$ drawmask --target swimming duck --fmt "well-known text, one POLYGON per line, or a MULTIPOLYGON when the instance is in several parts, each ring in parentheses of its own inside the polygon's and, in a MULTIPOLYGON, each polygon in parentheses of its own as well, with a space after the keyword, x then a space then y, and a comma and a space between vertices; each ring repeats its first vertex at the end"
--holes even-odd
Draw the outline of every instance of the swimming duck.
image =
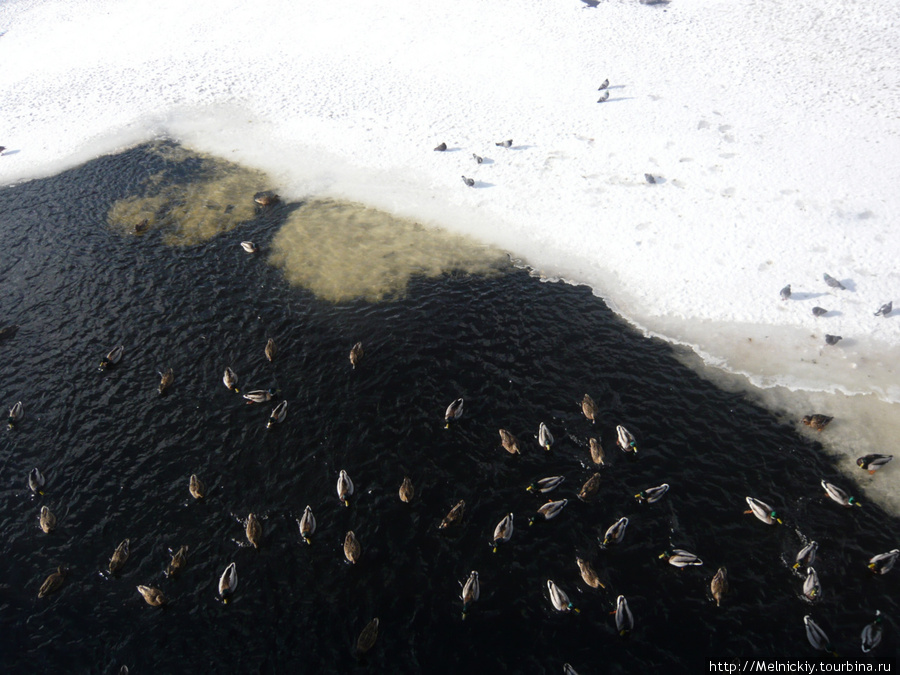
POLYGON ((257 193, 254 197, 254 202, 262 206, 271 206, 277 204, 280 200, 280 196, 270 190, 257 193))
POLYGON ((174 382, 174 374, 172 368, 168 368, 165 373, 159 373, 161 379, 158 388, 158 393, 160 396, 164 395, 174 382))
POLYGON ((354 485, 346 471, 341 469, 337 483, 337 494, 345 506, 348 507, 349 503, 348 497, 354 495, 354 485))
POLYGON ((458 398, 448 406, 445 412, 445 428, 449 428, 450 422, 459 419, 463 413, 464 398, 458 398))
POLYGON ((635 495, 636 500, 642 503, 654 503, 660 500, 666 493, 669 489, 669 484, 664 483, 659 486, 648 488, 635 495))
POLYGON ((240 393, 238 389, 237 390, 238 376, 230 367, 226 367, 223 377, 223 382, 228 389, 236 393, 240 393))
POLYGON ((822 479, 821 484, 829 498, 845 507, 858 506, 862 506, 857 500, 842 489, 833 484, 822 479))
POLYGON ((514 531, 514 518, 513 513, 508 513, 496 526, 493 535, 493 552, 496 553, 498 544, 501 543, 505 543, 509 541, 514 531))
POLYGON ((465 504, 465 500, 461 500, 455 505, 454 505, 439 525, 439 529, 445 529, 450 525, 460 522, 464 514, 465 504))
POLYGON ((583 501, 587 501, 596 495, 600 486, 600 473, 594 473, 583 485, 578 495, 579 499, 583 501))
POLYGON ((269 362, 273 362, 277 353, 277 347, 275 342, 273 338, 268 338, 264 351, 266 357, 269 362))
POLYGON ((665 560, 671 565, 680 568, 688 566, 702 566, 703 562, 698 556, 685 550, 676 548, 664 552, 658 557, 665 560))
POLYGON ((634 435, 621 425, 616 426, 617 436, 617 444, 623 451, 630 452, 637 454, 636 441, 634 435))
POLYGON ((810 615, 806 615, 803 620, 806 628, 806 634, 809 642, 815 649, 825 651, 837 656, 832 647, 830 640, 823 630, 814 622, 810 615))
POLYGON ((503 449, 512 454, 521 454, 521 452, 518 439, 510 432, 504 429, 500 429, 499 432, 503 449))
POLYGON ((310 538, 314 533, 316 529, 316 520, 311 507, 307 505, 301 518, 298 522, 300 533, 304 540, 308 545, 312 543, 310 538))
POLYGON ((822 431, 833 419, 834 417, 820 414, 805 415, 801 420, 802 423, 817 431, 822 431))
POLYGON ((803 593, 805 597, 811 601, 820 597, 821 593, 821 587, 817 573, 812 567, 807 567, 807 575, 803 584, 803 593))
POLYGON ((179 573, 186 565, 186 554, 188 550, 188 545, 183 545, 173 554, 171 559, 167 566, 165 573, 167 577, 172 577, 179 573))
POLYGON ((399 496, 402 502, 410 503, 414 497, 415 492, 413 484, 409 477, 404 477, 404 478, 399 489, 399 496))
POLYGON ((549 451, 555 439, 545 424, 542 421, 539 426, 538 437, 539 444, 547 451, 549 451))
POLYGON ((590 588, 605 588, 605 586, 600 580, 599 576, 592 566, 590 562, 578 556, 576 560, 582 579, 590 588))
POLYGON ((745 499, 751 510, 743 512, 747 515, 751 513, 761 521, 767 524, 772 525, 776 523, 781 524, 783 523, 771 506, 760 500, 747 496, 745 499))
POLYGON ((879 645, 882 639, 883 629, 881 612, 876 609, 876 615, 874 621, 865 626, 861 634, 861 648, 864 653, 868 653, 879 645))
MULTIPOLYGON (((549 501, 538 508, 537 515, 543 516, 545 520, 549 520, 555 518, 562 510, 568 502, 567 498, 562 500, 554 501, 549 501)), ((529 525, 533 525, 537 517, 535 516, 529 519, 529 525)))
POLYGON ((247 399, 247 403, 248 405, 256 403, 264 403, 269 401, 278 394, 278 390, 275 388, 270 388, 266 390, 254 390, 243 394, 243 398, 247 399))
POLYGON ((599 408, 593 399, 587 394, 585 394, 582 400, 581 407, 582 405, 582 411, 586 418, 594 424, 599 419, 600 413, 599 408))
POLYGON ((144 219, 137 223, 133 227, 133 232, 136 234, 142 234, 149 229, 149 219, 144 219))
POLYGON ((879 469, 888 463, 893 459, 893 455, 875 454, 871 454, 857 459, 857 464, 861 469, 866 470, 872 475, 879 469))
POLYGON ((167 597, 157 588, 138 584, 137 589, 148 604, 155 607, 157 607, 167 604, 167 597))
POLYGON ((245 252, 249 254, 254 254, 258 252, 258 246, 254 242, 250 241, 243 241, 240 245, 245 252))
POLYGON ((129 556, 129 548, 130 540, 125 538, 116 548, 109 562, 108 569, 111 574, 115 574, 123 567, 129 556))
POLYGON ((624 636, 633 630, 634 622, 633 616, 626 599, 624 595, 618 595, 616 603, 615 618, 616 628, 620 636, 624 636))
POLYGON ((364 351, 363 346, 361 342, 356 342, 351 349, 349 358, 352 366, 355 369, 362 359, 364 355, 364 351))
POLYGON ((115 365, 120 361, 124 351, 124 347, 120 345, 112 349, 101 361, 98 369, 101 371, 105 370, 110 367, 115 365))
POLYGON ((24 417, 24 408, 22 402, 18 401, 9 409, 8 420, 8 429, 13 429, 24 417))
POLYGON ((797 569, 802 566, 809 567, 814 563, 818 547, 818 543, 815 541, 811 541, 798 552, 795 558, 795 564, 793 565, 793 569, 797 569))
POLYGON ((235 591, 238 584, 238 576, 236 570, 236 564, 232 561, 221 575, 219 582, 218 589, 220 597, 222 597, 224 602, 227 603, 230 597, 235 591))
POLYGON ((603 449, 599 440, 595 438, 590 438, 589 444, 592 461, 596 464, 600 465, 604 465, 605 461, 605 454, 603 449))
POLYGON ((471 571, 469 576, 462 588, 461 597, 463 604, 463 619, 464 619, 469 606, 480 598, 480 585, 478 571, 471 571))
POLYGON ((28 485, 32 492, 35 494, 43 495, 44 493, 42 489, 45 484, 45 478, 39 470, 35 467, 29 474, 28 479, 28 485))
POLYGON ((891 551, 873 556, 868 563, 868 568, 877 574, 885 574, 891 570, 894 566, 900 553, 900 549, 893 549, 891 551))
POLYGON ((369 651, 374 645, 378 636, 379 620, 376 616, 364 628, 358 637, 355 650, 357 657, 369 651))
POLYGON ((712 580, 710 586, 711 593, 718 607, 721 603, 728 591, 727 571, 725 567, 720 567, 717 571, 712 580))
POLYGON ((206 488, 204 483, 198 478, 196 474, 192 474, 189 481, 189 489, 190 493, 194 498, 199 500, 205 498, 206 488))
POLYGON ((602 546, 606 546, 621 543, 630 519, 626 517, 622 517, 607 529, 602 542, 602 546))
POLYGON ((352 530, 347 532, 344 542, 343 547, 345 557, 351 564, 356 564, 361 555, 361 546, 354 532, 352 530))
POLYGON ((250 513, 247 519, 245 530, 246 537, 250 543, 255 549, 259 549, 262 538, 262 525, 254 513, 250 513))
POLYGON ((573 611, 577 613, 581 612, 579 611, 570 600, 566 593, 559 588, 552 580, 547 579, 547 587, 549 594, 551 603, 556 610, 562 612, 566 612, 573 611))
POLYGON ((287 400, 282 400, 271 412, 266 428, 271 429, 277 424, 282 422, 286 418, 287 400))
POLYGON ((39 521, 40 527, 44 533, 49 533, 56 527, 57 521, 56 517, 46 505, 42 506, 39 521))
POLYGON ((525 489, 530 492, 535 492, 546 493, 552 491, 562 483, 565 479, 563 476, 551 476, 540 479, 530 485, 525 489))
POLYGON ((49 575, 42 584, 39 590, 38 597, 42 598, 57 591, 62 586, 68 571, 64 566, 59 566, 57 571, 49 575))

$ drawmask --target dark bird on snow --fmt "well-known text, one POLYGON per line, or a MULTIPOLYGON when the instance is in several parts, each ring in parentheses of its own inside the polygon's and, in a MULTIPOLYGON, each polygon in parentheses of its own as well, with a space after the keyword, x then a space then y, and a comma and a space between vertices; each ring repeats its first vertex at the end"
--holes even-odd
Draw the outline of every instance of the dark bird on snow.
POLYGON ((888 316, 892 311, 892 301, 882 305, 874 315, 877 316, 888 316))
POLYGON ((609 91, 608 89, 603 91, 603 94, 599 97, 597 102, 600 103, 607 101, 609 98, 609 91))
POLYGON ((1 154, 5 151, 6 147, 4 146, 0 146, 0 154, 1 154))
POLYGON ((646 182, 650 184, 654 184, 656 183, 656 179, 655 178, 652 174, 646 173, 644 175, 646 182))
POLYGON ((442 152, 447 150, 447 144, 443 142, 433 149, 436 151, 440 151, 442 152))
POLYGON ((833 277, 826 273, 822 276, 827 285, 833 288, 836 288, 840 290, 845 290, 845 286, 839 281, 833 277))
POLYGON ((825 337, 825 341, 827 345, 836 345, 842 338, 842 336, 826 334, 825 337))
POLYGON ((782 300, 788 300, 791 296, 791 285, 789 284, 782 289, 781 288, 780 295, 782 300))
POLYGON ((499 147, 511 148, 513 140, 511 139, 500 142, 496 142, 495 145, 499 147))
POLYGON ((817 306, 812 308, 812 312, 813 316, 818 317, 825 315, 829 310, 817 306))
POLYGON ((478 164, 482 164, 483 162, 483 158, 473 153, 472 157, 475 159, 478 164))
POLYGON ((607 77, 597 90, 599 91, 606 90, 609 85, 609 81, 607 77))
POLYGON ((461 178, 466 185, 470 187, 474 187, 475 181, 474 179, 468 178, 463 175, 461 178))

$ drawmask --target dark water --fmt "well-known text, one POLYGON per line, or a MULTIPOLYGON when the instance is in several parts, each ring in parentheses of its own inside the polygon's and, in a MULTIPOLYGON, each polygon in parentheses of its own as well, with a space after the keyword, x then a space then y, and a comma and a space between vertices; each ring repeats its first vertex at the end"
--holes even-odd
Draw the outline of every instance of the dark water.
POLYGON ((0 434, 0 667, 6 672, 114 672, 124 663, 135 673, 218 672, 560 673, 566 661, 582 672, 708 672, 709 662, 770 658, 835 662, 809 647, 801 619, 808 613, 831 635, 842 662, 886 663, 896 659, 899 569, 879 578, 866 569, 867 558, 900 544, 900 523, 874 505, 845 510, 823 497, 820 478, 847 485, 819 449, 737 394, 721 392, 678 363, 667 345, 635 335, 585 288, 541 283, 516 269, 491 280, 462 274, 416 280, 406 297, 392 302, 331 305, 287 284, 262 256, 246 256, 237 243, 252 238, 264 248, 293 206, 284 204, 203 245, 175 248, 163 245, 158 232, 135 238, 109 230, 108 207, 165 164, 158 155, 139 148, 50 178, 0 190, 2 323, 21 326, 16 335, 1 342, 0 403, 24 402, 27 417, 17 429, 0 434), (226 364, 238 371, 243 389, 278 386, 289 403, 287 420, 272 432, 264 429, 270 406, 248 406, 220 382, 226 364), (790 564, 803 542, 797 533, 818 540, 823 598, 808 604, 790 564), (558 519, 526 526, 542 499, 523 489, 534 479, 557 473, 567 477, 553 497, 571 500, 558 519), (598 499, 586 505, 574 496, 593 471, 587 446, 590 435, 600 435, 608 456, 598 499), (859 633, 878 608, 886 615, 884 643, 869 658, 859 652, 859 633), (744 513, 746 494, 771 502, 787 521, 771 528, 744 513), (620 592, 629 599, 637 627, 626 639, 618 637, 610 613, 620 592), (472 569, 480 572, 482 597, 462 621, 459 583, 472 569), (358 634, 373 616, 381 618, 379 642, 362 661, 351 654, 358 634), (553 612, 545 592, 548 577, 561 586, 581 609, 579 615, 553 612), (677 570, 657 558, 670 545, 696 552, 706 565, 677 570), (246 545, 240 520, 252 511, 264 517, 265 541, 259 552, 246 545), (495 525, 509 510, 517 517, 514 537, 494 555, 488 543, 495 525), (238 563, 239 588, 228 605, 217 599, 217 578, 231 561, 238 563), (622 545, 601 551, 596 539, 622 514, 632 519, 622 545), (733 590, 719 609, 709 597, 709 580, 722 564, 728 568, 733 590), (579 579, 575 555, 590 557, 608 587, 592 591, 579 579), (180 578, 165 579, 168 548, 190 545, 188 566, 180 578), (61 592, 38 600, 42 580, 61 563, 72 569, 61 592), (640 453, 633 461, 615 448, 615 424, 624 424, 637 435, 640 453), (118 542, 131 538, 131 557, 116 578, 101 574, 118 542), (300 541, 296 521, 310 503, 320 524, 310 547, 300 541), (163 610, 147 606, 134 588, 139 584, 159 586, 172 600, 163 610), (604 420, 593 430, 577 404, 587 391, 603 406, 604 420), (348 509, 338 502, 334 483, 344 467, 358 487, 348 509), (356 567, 344 562, 341 545, 350 528, 360 539, 364 555, 356 567), (661 503, 639 506, 632 495, 664 481, 673 486, 661 503), (499 448, 499 427, 514 431, 526 447, 523 457, 512 457, 499 448), (440 518, 461 498, 468 504, 461 527, 438 531, 440 518), (466 398, 464 419, 445 431, 443 409, 459 395, 466 398), (31 496, 25 479, 35 465, 48 477, 44 497, 31 496), (36 525, 42 503, 59 515, 59 528, 47 536, 36 525), (121 342, 124 360, 106 374, 96 370, 100 357, 121 342), (188 476, 204 478, 211 494, 201 503, 188 496, 188 476), (543 420, 558 439, 549 454, 533 438, 543 420), (396 497, 403 475, 411 476, 418 494, 410 505, 396 497), (354 372, 346 356, 357 339, 367 348, 363 366, 354 372), (171 394, 157 397, 158 369, 176 373, 171 394), (262 349, 271 335, 280 347, 275 364, 267 363, 262 349))

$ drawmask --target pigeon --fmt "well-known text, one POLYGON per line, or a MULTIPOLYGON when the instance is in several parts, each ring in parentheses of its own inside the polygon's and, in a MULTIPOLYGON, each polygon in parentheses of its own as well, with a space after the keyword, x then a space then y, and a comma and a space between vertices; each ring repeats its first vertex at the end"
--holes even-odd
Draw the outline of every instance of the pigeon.
POLYGON ((482 164, 483 162, 483 158, 473 153, 472 157, 473 157, 478 164, 482 164))
POLYGON ((791 285, 789 284, 782 289, 781 288, 780 295, 782 300, 788 300, 791 296, 791 285))
POLYGON ((433 149, 436 151, 446 151, 447 147, 446 143, 443 142, 433 149))
POLYGON ((475 181, 474 179, 468 178, 463 175, 462 179, 465 184, 470 187, 474 187, 475 181))
POLYGON ((825 337, 825 341, 827 345, 835 345, 843 338, 841 336, 826 334, 825 337))
POLYGON ((655 178, 652 174, 646 173, 645 172, 644 176, 648 184, 654 184, 656 183, 656 179, 655 178))
POLYGON ((597 90, 600 91, 607 89, 609 85, 609 81, 607 77, 597 90))
POLYGON ((812 308, 812 312, 813 316, 817 317, 822 316, 828 312, 829 310, 826 309, 818 306, 812 308))
POLYGON ((0 146, 0 154, 1 154, 5 151, 6 147, 4 146, 0 146))
POLYGON ((882 316, 887 317, 892 311, 892 301, 882 305, 874 315, 877 316, 882 316))
POLYGON ((841 290, 845 290, 845 286, 841 282, 826 273, 823 276, 824 280, 828 286, 841 290))
POLYGON ((501 142, 496 142, 495 145, 499 147, 511 148, 513 140, 509 139, 501 142))
POLYGON ((597 102, 600 103, 607 101, 609 97, 609 91, 608 89, 603 92, 599 98, 597 102))

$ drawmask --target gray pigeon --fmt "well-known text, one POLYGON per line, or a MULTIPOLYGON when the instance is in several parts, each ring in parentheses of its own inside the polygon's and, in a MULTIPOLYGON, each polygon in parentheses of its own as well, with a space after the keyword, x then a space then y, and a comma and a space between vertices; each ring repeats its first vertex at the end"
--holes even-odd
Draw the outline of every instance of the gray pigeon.
POLYGON ((781 288, 780 295, 782 300, 788 300, 791 296, 791 285, 789 284, 782 289, 781 288))
POLYGON ((646 173, 644 175, 646 181, 650 184, 654 184, 656 183, 656 179, 655 178, 652 174, 646 173))
POLYGON ((888 316, 892 311, 892 301, 882 305, 874 315, 877 316, 888 316))
POLYGON ((835 345, 843 338, 841 336, 826 334, 825 337, 825 341, 827 345, 835 345))
POLYGON ((1 154, 5 151, 6 147, 4 146, 0 146, 0 154, 1 154))
POLYGON ((511 140, 507 140, 500 142, 496 142, 495 145, 501 147, 510 148, 512 145, 513 140, 509 139, 511 140))
POLYGON ((824 280, 828 286, 842 290, 845 290, 845 286, 843 286, 841 282, 834 278, 829 275, 826 272, 823 276, 824 280))
POLYGON ((600 103, 607 101, 609 98, 609 91, 608 89, 603 91, 597 102, 600 103))
POLYGON ((446 143, 443 142, 433 149, 436 151, 446 151, 447 147, 446 143))
POLYGON ((483 158, 473 153, 473 157, 476 161, 479 164, 483 163, 483 158))
POLYGON ((463 175, 462 179, 465 184, 470 187, 474 187, 475 181, 474 179, 468 178, 463 175))
POLYGON ((813 316, 818 317, 822 316, 828 312, 830 310, 820 307, 817 306, 812 308, 812 312, 813 316))
POLYGON ((608 77, 600 86, 597 91, 601 91, 607 89, 609 85, 609 82, 608 77))

